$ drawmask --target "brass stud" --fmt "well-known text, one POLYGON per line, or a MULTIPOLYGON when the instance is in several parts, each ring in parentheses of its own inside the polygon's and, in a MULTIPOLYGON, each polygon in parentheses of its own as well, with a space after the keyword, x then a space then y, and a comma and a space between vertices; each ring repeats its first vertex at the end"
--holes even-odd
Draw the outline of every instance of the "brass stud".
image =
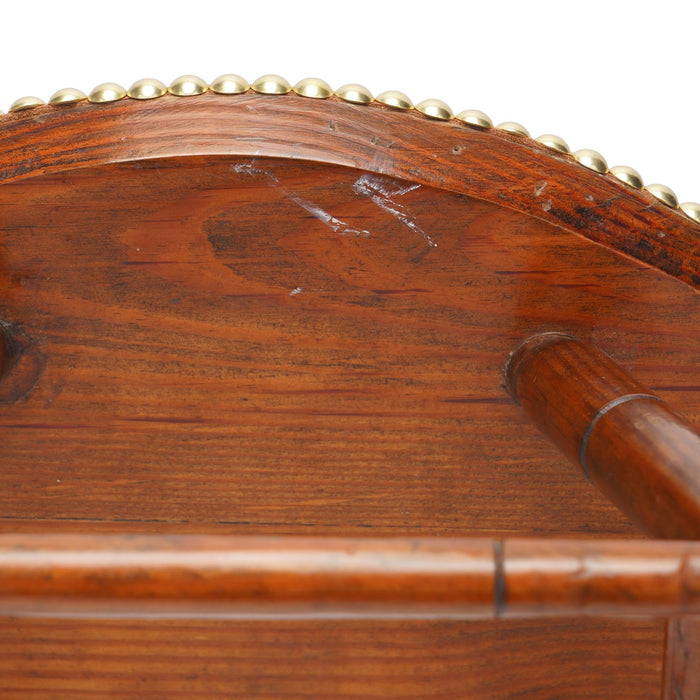
POLYGON ((479 110, 473 109, 465 110, 456 115, 456 119, 466 124, 484 129, 493 127, 493 123, 487 114, 479 110))
POLYGON ((401 92, 393 90, 389 90, 383 92, 376 97, 377 102, 396 109, 405 110, 409 110, 414 108, 414 105, 408 96, 401 92))
POLYGON ((250 89, 250 85, 245 79, 238 75, 234 74, 225 74, 220 76, 211 84, 210 89, 215 93, 229 95, 244 93, 250 89))
POLYGON ((334 92, 338 97, 345 101, 357 104, 370 104, 374 99, 372 94, 368 89, 361 85, 352 83, 344 85, 334 92))
POLYGON ((26 96, 17 99, 10 105, 8 112, 14 112, 21 111, 46 104, 45 102, 39 98, 34 96, 26 96))
POLYGON ((321 79, 312 77, 301 80, 295 85, 293 89, 296 94, 305 97, 319 99, 324 99, 328 98, 333 94, 333 90, 326 82, 321 79))
POLYGON ((496 128, 507 132, 513 134, 523 137, 529 137, 530 135, 528 130, 522 125, 516 122, 509 121, 498 124, 496 128))
POLYGON ((118 101, 126 97, 127 93, 124 87, 118 84, 109 82, 98 85, 89 93, 88 100, 92 103, 106 103, 118 101))
POLYGON ((596 151, 591 149, 580 149, 573 154, 575 159, 583 166, 598 173, 606 173, 608 169, 607 163, 604 157, 596 151))
POLYGON ((208 84, 202 78, 192 75, 184 75, 175 79, 167 90, 172 94, 178 96, 193 96, 205 93, 208 89, 208 84))
POLYGON ((168 89, 162 82, 156 79, 148 78, 136 81, 126 93, 130 98, 140 100, 145 100, 157 98, 166 94, 168 89))
POLYGON ((548 148, 567 154, 570 153, 570 149, 566 141, 562 138, 553 134, 545 134, 536 138, 535 140, 548 148))
POLYGON ((700 204, 691 202, 687 202, 680 204, 680 209, 690 218, 699 223, 700 223, 700 204))
POLYGON ((54 93, 49 100, 49 104, 54 105, 58 105, 74 103, 86 99, 87 97, 82 91, 72 88, 64 88, 54 93))
POLYGON ((415 108, 427 117, 438 120, 449 120, 453 118, 453 113, 450 107, 443 101, 436 99, 426 99, 417 104, 415 108))
MULTIPOLYGON (((261 76, 251 86, 240 75, 226 74, 217 78, 210 86, 200 77, 189 75, 180 76, 168 87, 156 79, 142 79, 133 84, 128 91, 116 83, 104 83, 93 89, 87 99, 93 103, 105 103, 121 100, 127 95, 133 99, 146 100, 162 96, 167 92, 179 96, 199 95, 210 89, 217 94, 239 94, 251 89, 263 94, 286 94, 292 90, 290 84, 280 76, 272 74, 261 76)), ((680 204, 673 190, 662 184, 650 184, 644 189, 668 207, 680 209, 690 218, 700 224, 700 204, 691 202, 680 204)), ((333 91, 325 81, 317 78, 307 78, 294 85, 294 92, 305 97, 324 99, 332 95, 333 91)), ((370 104, 374 99, 370 91, 360 84, 345 84, 334 93, 345 101, 360 104, 370 104)), ((414 106, 419 112, 433 119, 450 120, 454 116, 449 106, 441 100, 427 99, 414 106)), ((602 154, 590 149, 580 149, 572 155, 581 165, 600 173, 608 172, 607 164, 602 154)), ((619 180, 636 189, 643 189, 643 177, 634 169, 627 166, 615 166, 608 171, 619 180)), ((414 108, 411 100, 403 93, 390 90, 382 93, 376 98, 379 103, 398 109, 407 110, 414 108)), ((466 124, 481 128, 492 128, 493 124, 488 115, 478 110, 464 110, 455 117, 466 124)), ((70 104, 87 98, 83 91, 72 88, 65 88, 53 94, 49 101, 51 105, 70 104)), ((536 138, 542 145, 563 153, 570 153, 568 144, 560 137, 549 133, 536 138)), ((14 100, 8 112, 17 112, 46 104, 39 97, 27 96, 14 100)), ((496 128, 518 136, 529 137, 528 129, 516 122, 502 122, 496 128)))
POLYGON ((610 173, 625 184, 635 189, 642 189, 644 185, 642 177, 635 169, 628 166, 622 166, 618 165, 610 168, 610 173))
POLYGON ((650 184, 645 187, 646 190, 664 204, 672 208, 678 208, 678 200, 674 192, 667 186, 660 184, 650 184))
POLYGON ((288 81, 284 78, 275 74, 267 74, 260 77, 252 84, 252 88, 255 92, 263 94, 286 94, 290 92, 292 88, 288 81))

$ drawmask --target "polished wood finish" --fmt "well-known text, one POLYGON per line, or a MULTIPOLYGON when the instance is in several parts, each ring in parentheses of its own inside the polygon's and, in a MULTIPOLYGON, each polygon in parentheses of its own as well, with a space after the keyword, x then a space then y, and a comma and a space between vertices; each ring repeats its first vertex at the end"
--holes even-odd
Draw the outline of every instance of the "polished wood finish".
MULTIPOLYGON (((700 424, 698 353, 700 264, 697 225, 682 214, 529 139, 398 113, 382 106, 250 94, 232 97, 207 96, 51 107, 0 116, 0 317, 12 330, 16 361, 0 384, 0 529, 5 533, 277 535, 283 536, 507 538, 508 574, 524 591, 553 560, 542 550, 517 553, 512 536, 642 539, 643 533, 563 459, 503 390, 502 369, 513 346, 535 333, 554 331, 576 335, 612 355, 641 382, 700 424)), ((0 618, 1 689, 3 697, 314 697, 571 697, 659 697, 666 621, 550 618, 546 620, 254 620, 167 620, 155 612, 151 620, 0 618)), ((551 577, 549 595, 578 616, 588 603, 551 577)), ((525 596, 521 614, 541 614, 525 596)))
POLYGON ((685 606, 700 594, 700 562, 695 553, 700 545, 694 543, 651 541, 638 542, 622 541, 574 541, 511 539, 503 543, 503 567, 505 587, 505 612, 512 615, 581 614, 623 615, 627 611, 630 615, 638 604, 639 615, 668 615, 692 613, 692 609, 685 606))
POLYGON ((344 168, 276 160, 182 158, 88 168, 2 186, 0 315, 20 328, 43 359, 26 392, 0 405, 4 468, 0 473, 1 528, 6 532, 86 528, 102 531, 349 535, 464 535, 641 536, 638 530, 547 443, 503 389, 502 367, 517 341, 547 328, 595 340, 628 364, 643 381, 700 415, 696 328, 700 327, 697 291, 663 273, 536 220, 472 198, 344 168), (346 233, 316 215, 314 206, 343 223, 346 233))
POLYGON ((694 616, 690 616, 682 618, 673 618, 668 622, 664 676, 664 700, 686 700, 700 697, 700 617, 694 616))
POLYGON ((664 622, 643 620, 568 619, 473 621, 387 620, 269 620, 247 621, 215 620, 144 620, 6 619, 0 621, 0 696, 14 700, 48 698, 61 700, 119 698, 266 698, 327 698, 349 700, 362 697, 462 699, 467 698, 628 698, 658 700, 662 689, 664 622))
POLYGON ((597 174, 576 163, 572 157, 550 149, 532 139, 522 138, 497 129, 484 130, 453 122, 435 122, 414 111, 401 112, 377 103, 366 106, 348 104, 337 99, 311 100, 293 94, 270 96, 249 93, 232 97, 209 94, 184 99, 169 95, 149 101, 128 100, 98 105, 81 102, 68 106, 37 108, 0 117, 0 181, 7 183, 38 175, 69 171, 108 163, 188 156, 240 155, 247 157, 274 157, 345 166, 473 196, 501 207, 507 207, 626 253, 693 285, 700 286, 700 255, 697 244, 697 222, 672 211, 649 193, 630 189, 613 176, 597 174))
POLYGON ((0 537, 0 607, 6 613, 24 611, 34 614, 95 612, 150 615, 169 602, 172 617, 203 614, 238 617, 279 617, 368 616, 487 617, 493 614, 494 571, 494 542, 487 540, 428 539, 423 541, 373 538, 360 539, 173 536, 18 535, 0 537))
POLYGON ((531 337, 515 351, 506 368, 506 383, 509 390, 537 425, 560 446, 570 459, 581 466, 592 481, 624 511, 653 535, 670 538, 700 539, 700 436, 687 421, 636 381, 609 357, 586 343, 559 333, 549 333, 531 337))
POLYGON ((682 543, 556 540, 418 539, 173 536, 46 535, 0 535, 0 612, 16 615, 52 615, 150 617, 156 613, 176 618, 200 615, 239 618, 393 617, 464 618, 601 615, 665 616, 700 612, 700 545, 682 543))

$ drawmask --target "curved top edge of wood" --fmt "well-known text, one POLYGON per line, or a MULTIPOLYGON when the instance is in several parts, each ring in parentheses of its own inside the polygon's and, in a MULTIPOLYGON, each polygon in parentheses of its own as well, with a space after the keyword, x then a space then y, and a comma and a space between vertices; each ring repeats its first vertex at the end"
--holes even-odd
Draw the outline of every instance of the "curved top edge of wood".
POLYGON ((700 289, 700 229, 695 221, 663 204, 647 192, 634 190, 613 177, 588 170, 570 156, 550 149, 534 140, 497 129, 479 129, 455 120, 436 122, 415 111, 401 112, 377 103, 357 106, 337 99, 311 100, 295 95, 262 95, 249 92, 235 97, 209 94, 183 99, 169 95, 150 101, 126 100, 100 105, 82 101, 66 106, 44 106, 3 116, 0 125, 0 184, 85 167, 149 159, 198 156, 276 157, 319 162, 365 170, 482 199, 520 212, 621 251, 700 289))

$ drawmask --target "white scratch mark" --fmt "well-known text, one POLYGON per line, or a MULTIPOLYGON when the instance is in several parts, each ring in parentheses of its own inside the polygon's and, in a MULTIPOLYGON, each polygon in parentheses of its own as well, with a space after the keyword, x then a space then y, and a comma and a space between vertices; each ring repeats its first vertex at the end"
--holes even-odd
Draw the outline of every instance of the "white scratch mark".
POLYGON ((359 178, 353 186, 356 192, 359 190, 361 194, 367 194, 366 190, 381 194, 385 197, 390 199, 397 196, 401 196, 409 192, 420 188, 421 184, 408 184, 404 185, 392 179, 370 173, 366 173, 359 178))
POLYGON ((331 230, 340 235, 348 235, 368 238, 372 235, 368 230, 360 230, 352 228, 345 222, 333 216, 314 203, 288 192, 281 188, 289 199, 303 209, 328 226, 331 230))
POLYGON ((543 211, 548 212, 551 210, 552 206, 552 201, 551 199, 547 199, 542 203, 541 208, 542 206, 543 211))
POLYGON ((258 168, 253 161, 241 163, 231 166, 231 170, 239 174, 244 174, 253 177, 265 177, 271 181, 286 197, 340 235, 347 235, 367 238, 371 236, 371 232, 361 229, 354 229, 345 222, 333 216, 314 203, 288 191, 274 174, 268 170, 258 168))
POLYGON ((409 210, 404 204, 398 202, 394 199, 418 188, 420 184, 403 185, 392 179, 370 174, 363 174, 353 185, 353 190, 357 193, 370 198, 373 203, 402 222, 407 227, 425 239, 430 247, 437 248, 437 243, 420 227, 415 223, 409 210))
POLYGON ((299 294, 303 291, 303 288, 301 287, 296 287, 291 291, 289 295, 291 296, 295 296, 299 294))
POLYGON ((548 185, 547 181, 539 181, 535 184, 534 188, 534 192, 536 197, 539 197, 548 185))
POLYGON ((253 177, 258 176, 264 176, 271 180, 277 184, 278 180, 270 171, 257 167, 254 160, 249 162, 246 162, 234 164, 230 168, 234 173, 243 174, 253 177))

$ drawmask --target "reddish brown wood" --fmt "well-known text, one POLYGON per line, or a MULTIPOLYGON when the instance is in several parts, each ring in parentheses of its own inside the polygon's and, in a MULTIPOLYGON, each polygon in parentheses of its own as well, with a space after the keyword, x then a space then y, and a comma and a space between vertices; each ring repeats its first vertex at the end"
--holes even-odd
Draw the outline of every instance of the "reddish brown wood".
POLYGON ((0 528, 7 532, 64 529, 67 520, 98 531, 225 532, 243 534, 434 535, 507 534, 637 536, 640 532, 551 448, 502 389, 502 366, 518 339, 549 328, 591 338, 622 359, 645 381, 700 416, 697 354, 700 313, 696 291, 665 274, 531 218, 469 198, 376 176, 369 181, 392 197, 437 246, 358 189, 367 173, 306 163, 222 158, 165 160, 78 170, 0 187, 3 216, 0 265, 0 315, 20 327, 45 359, 33 388, 0 407, 3 468, 0 472, 0 528), (313 203, 355 231, 368 230, 372 236, 339 234, 297 202, 313 203))
POLYGON ((49 698, 62 700, 118 698, 268 698, 328 698, 348 700, 364 697, 492 700, 496 698, 628 698, 658 700, 661 693, 664 629, 663 621, 587 619, 464 621, 388 620, 246 621, 222 620, 133 620, 9 619, 0 619, 0 695, 5 699, 49 698))
POLYGON ((612 541, 444 539, 358 539, 185 536, 0 535, 0 613, 18 615, 94 615, 151 616, 156 613, 176 617, 199 615, 239 618, 389 617, 486 618, 495 616, 664 615, 700 612, 700 544, 612 541))
POLYGON ((0 181, 9 182, 37 175, 117 162, 185 156, 216 156, 276 157, 346 166, 469 195, 507 207, 620 250, 696 286, 700 285, 700 258, 697 223, 679 213, 673 212, 650 194, 626 187, 611 175, 603 176, 579 165, 572 157, 549 149, 532 139, 517 137, 503 131, 472 128, 456 120, 448 123, 433 121, 415 112, 399 112, 378 103, 361 107, 336 99, 310 100, 291 93, 280 97, 250 93, 234 96, 206 94, 185 100, 169 95, 150 101, 129 100, 98 105, 81 102, 70 105, 41 107, 0 117, 0 181))
POLYGON ((700 697, 700 617, 690 617, 674 618, 668 621, 665 665, 664 672, 664 700, 686 700, 700 697))
POLYGON ((640 614, 670 615, 692 612, 683 601, 693 601, 700 593, 700 560, 696 554, 700 545, 693 543, 657 541, 573 541, 512 539, 503 541, 503 568, 505 584, 504 609, 509 615, 572 614, 590 614, 623 615, 627 610, 631 615, 638 604, 640 614))
POLYGON ((3 612, 47 614, 53 611, 80 613, 80 607, 92 613, 148 615, 163 609, 160 603, 181 601, 169 609, 174 617, 198 614, 240 617, 376 616, 483 617, 493 613, 494 547, 493 541, 440 539, 418 540, 232 537, 194 536, 149 536, 23 535, 0 537, 0 606, 3 612))
MULTIPOLYGON (((503 392, 501 370, 509 351, 523 337, 550 330, 575 334, 608 351, 662 397, 673 398, 695 424, 700 420, 698 253, 697 225, 643 193, 594 173, 528 139, 347 103, 248 94, 234 99, 213 96, 43 108, 0 117, 0 318, 10 323, 21 353, 0 386, 0 530, 11 532, 278 534, 283 535, 640 537, 642 533, 562 459, 503 392)), ((662 622, 602 621, 317 622, 167 621, 15 620, 0 619, 2 696, 305 696, 532 697, 659 695, 664 631, 662 622)))
POLYGON ((609 357, 588 344, 559 333, 550 333, 532 337, 517 349, 506 368, 506 381, 509 390, 536 424, 575 462, 580 464, 590 479, 624 511, 652 534, 662 537, 700 539, 700 437, 689 423, 643 386, 637 382, 609 357))

